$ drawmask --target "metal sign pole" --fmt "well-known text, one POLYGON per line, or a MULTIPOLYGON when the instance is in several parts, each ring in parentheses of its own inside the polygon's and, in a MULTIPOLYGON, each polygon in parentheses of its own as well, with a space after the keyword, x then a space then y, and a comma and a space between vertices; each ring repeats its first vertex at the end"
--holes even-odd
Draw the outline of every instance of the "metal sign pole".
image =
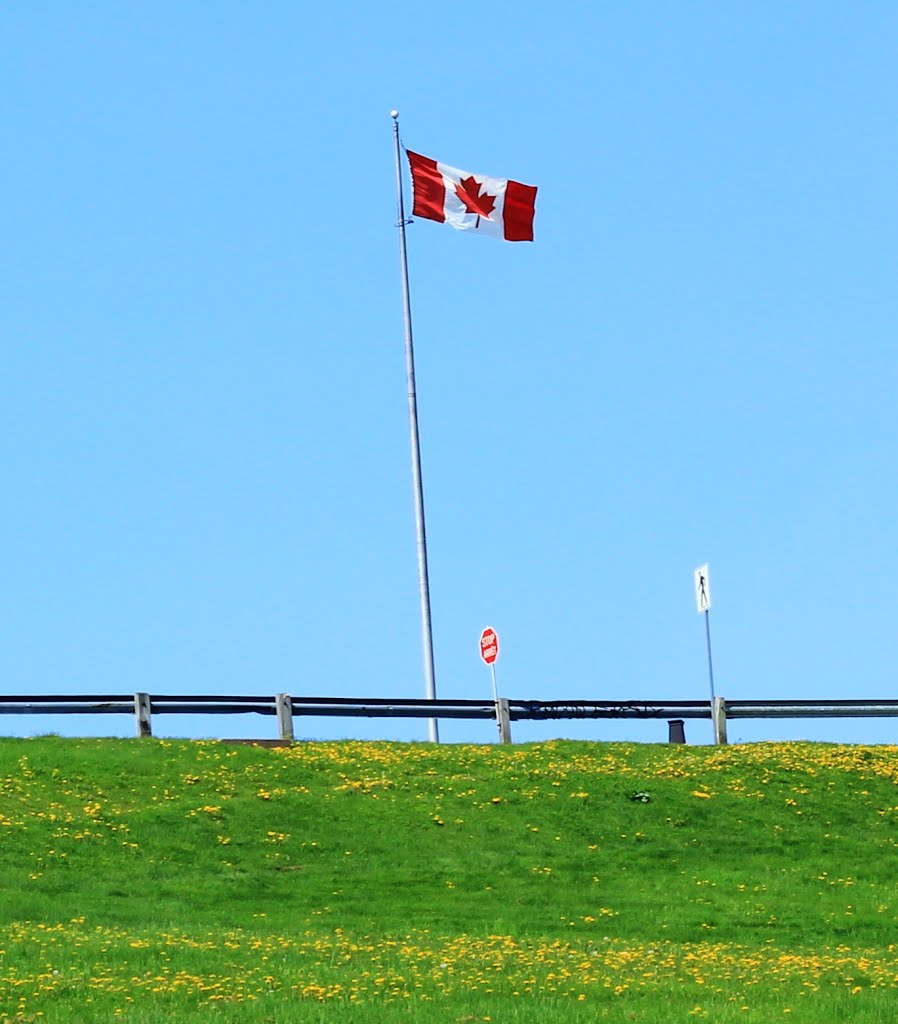
POLYGON ((711 596, 709 567, 706 562, 694 571, 694 582, 696 606, 698 612, 703 615, 705 622, 706 643, 710 690, 710 705, 712 725, 716 742, 720 742, 720 734, 718 720, 718 705, 716 700, 713 671, 710 629, 710 618, 711 596))
POLYGON ((507 699, 500 699, 497 685, 495 663, 490 663, 497 727, 500 744, 511 744, 511 740, 509 703, 507 699))
MULTIPOLYGON (((394 123, 394 133, 402 289, 404 309, 405 347, 413 483, 416 525, 418 576, 421 614, 426 697, 431 700, 436 700, 435 677, 424 507, 416 392, 413 341, 406 241, 406 220, 403 197, 398 112, 394 110, 390 113, 394 123)), ((429 740, 435 743, 439 742, 438 723, 436 718, 429 718, 429 740)))
POLYGON ((715 692, 713 670, 711 647, 710 627, 709 622, 709 608, 704 611, 706 638, 707 656, 712 706, 715 699, 715 692))

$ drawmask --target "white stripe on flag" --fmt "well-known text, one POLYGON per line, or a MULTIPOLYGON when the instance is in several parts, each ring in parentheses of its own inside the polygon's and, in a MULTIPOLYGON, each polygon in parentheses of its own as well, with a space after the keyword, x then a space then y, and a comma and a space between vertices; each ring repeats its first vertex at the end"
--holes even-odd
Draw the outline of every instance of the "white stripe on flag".
POLYGON ((469 173, 438 162, 437 167, 444 180, 446 193, 444 208, 446 223, 458 230, 476 230, 486 235, 504 239, 504 203, 507 181, 480 175, 472 175, 480 185, 479 193, 495 197, 495 203, 488 219, 468 210, 456 193, 456 187, 464 178, 473 177, 469 173))

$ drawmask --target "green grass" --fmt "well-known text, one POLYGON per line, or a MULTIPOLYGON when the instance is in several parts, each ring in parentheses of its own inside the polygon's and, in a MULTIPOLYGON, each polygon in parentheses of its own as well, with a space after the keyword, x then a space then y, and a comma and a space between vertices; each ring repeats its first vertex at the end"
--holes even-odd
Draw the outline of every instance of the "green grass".
POLYGON ((276 750, 205 742, 64 740, 0 740, 0 1021, 227 1021, 514 1021, 672 1020, 892 1022, 898 1014, 896 847, 898 843, 898 748, 787 744, 716 748, 556 742, 512 747, 342 743, 301 744, 276 750))

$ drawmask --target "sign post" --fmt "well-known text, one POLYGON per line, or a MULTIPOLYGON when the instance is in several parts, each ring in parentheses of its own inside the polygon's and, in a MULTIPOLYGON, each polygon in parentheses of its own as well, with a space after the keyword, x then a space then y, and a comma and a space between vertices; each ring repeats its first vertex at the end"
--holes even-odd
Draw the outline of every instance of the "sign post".
POLYGON ((721 736, 721 729, 718 723, 719 715, 719 710, 715 692, 712 657, 709 614, 711 605, 711 597, 709 571, 709 567, 707 562, 694 570, 694 584, 697 613, 703 614, 705 623, 706 643, 711 702, 712 725, 714 730, 715 743, 726 742, 725 735, 721 736))
POLYGON ((511 743, 508 701, 500 699, 497 686, 495 663, 498 657, 499 649, 499 642, 498 637, 494 629, 488 626, 483 631, 480 638, 480 657, 490 667, 496 715, 497 726, 499 731, 500 743, 511 743))

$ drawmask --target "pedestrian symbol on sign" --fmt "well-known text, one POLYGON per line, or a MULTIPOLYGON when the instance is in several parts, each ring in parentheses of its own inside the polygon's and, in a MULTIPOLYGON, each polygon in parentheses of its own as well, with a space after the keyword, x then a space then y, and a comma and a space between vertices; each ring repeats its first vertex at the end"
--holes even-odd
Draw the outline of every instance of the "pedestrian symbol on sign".
POLYGON ((709 579, 708 564, 704 564, 694 571, 694 577, 696 603, 698 614, 709 611, 711 604, 710 586, 709 579))

